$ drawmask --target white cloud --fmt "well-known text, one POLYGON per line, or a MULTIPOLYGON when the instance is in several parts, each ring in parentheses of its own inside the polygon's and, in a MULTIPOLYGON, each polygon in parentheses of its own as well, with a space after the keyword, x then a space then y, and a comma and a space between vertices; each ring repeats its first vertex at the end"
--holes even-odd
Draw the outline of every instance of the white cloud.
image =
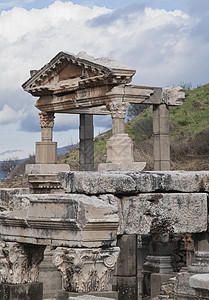
MULTIPOLYGON (((84 51, 96 57, 109 56, 134 67, 138 71, 133 82, 139 84, 164 86, 181 82, 206 83, 206 77, 208 66, 208 56, 209 44, 205 39, 198 40, 198 36, 192 36, 201 19, 189 15, 180 10, 168 11, 161 9, 153 9, 137 3, 114 11, 100 7, 90 8, 74 4, 69 1, 64 2, 56 1, 47 8, 27 10, 20 7, 16 7, 9 11, 2 12, 0 16, 0 49, 1 53, 0 66, 1 71, 0 80, 0 90, 1 94, 0 103, 1 107, 6 104, 18 111, 24 108, 30 113, 35 102, 31 101, 31 96, 26 94, 21 88, 21 84, 29 78, 29 69, 39 69, 60 51, 69 51, 76 54, 80 51, 84 51), (11 97, 6 99, 2 94, 11 92, 11 97), (14 96, 15 91, 19 101, 14 96)), ((63 124, 65 117, 61 120, 58 116, 57 128, 66 127, 67 122, 63 124)), ((73 129, 76 123, 72 122, 73 129)), ((29 124, 29 118, 25 125, 29 124)))
POLYGON ((0 125, 4 125, 10 123, 14 123, 23 119, 26 115, 26 113, 22 110, 16 111, 10 107, 7 104, 3 106, 3 108, 0 112, 0 125))

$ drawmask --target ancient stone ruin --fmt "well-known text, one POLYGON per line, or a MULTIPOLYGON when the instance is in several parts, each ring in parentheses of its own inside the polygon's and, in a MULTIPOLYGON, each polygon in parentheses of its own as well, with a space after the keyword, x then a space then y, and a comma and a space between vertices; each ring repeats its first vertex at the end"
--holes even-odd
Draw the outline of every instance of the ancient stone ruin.
POLYGON ((35 104, 39 110, 42 141, 36 143, 36 164, 26 166, 30 189, 1 189, 0 230, 1 234, 0 253, 0 300, 40 300, 44 299, 69 300, 77 299, 90 300, 97 300, 184 299, 209 299, 209 247, 208 224, 209 171, 196 172, 170 171, 169 138, 169 105, 183 105, 184 93, 180 87, 158 88, 129 85, 135 70, 107 58, 95 59, 82 52, 77 55, 61 52, 40 70, 31 72, 31 78, 22 86, 26 91, 39 98, 35 104), (128 103, 144 103, 153 105, 153 122, 155 171, 144 172, 145 162, 133 162, 133 143, 124 130, 124 119, 128 103), (59 113, 75 113, 80 115, 80 159, 81 171, 71 172, 68 165, 57 164, 56 143, 52 139, 52 132, 54 121, 54 114, 59 113), (94 171, 93 146, 93 114, 111 114, 113 135, 107 143, 107 162, 98 166, 98 171, 94 171))

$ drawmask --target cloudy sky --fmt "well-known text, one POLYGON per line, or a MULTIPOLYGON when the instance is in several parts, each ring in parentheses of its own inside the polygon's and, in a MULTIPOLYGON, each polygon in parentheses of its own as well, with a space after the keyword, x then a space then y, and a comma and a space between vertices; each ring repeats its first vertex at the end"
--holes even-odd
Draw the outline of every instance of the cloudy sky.
MULTIPOLYGON (((40 140, 40 130, 37 110, 34 106, 36 99, 22 90, 21 86, 29 77, 29 70, 34 69, 39 69, 60 51, 67 51, 76 54, 81 51, 85 51, 89 54, 97 57, 108 56, 129 65, 137 70, 133 83, 141 85, 162 86, 177 85, 183 83, 192 83, 194 87, 200 84, 209 83, 209 0, 73 0, 69 1, 39 0, 0 0, 0 131, 0 160, 8 156, 23 157, 33 153, 35 142, 40 140)), ((54 136, 54 140, 58 142, 58 146, 61 147, 78 141, 78 123, 77 116, 67 115, 69 116, 57 115, 54 136)), ((104 117, 95 121, 95 134, 105 130, 110 126, 110 120, 104 117)))

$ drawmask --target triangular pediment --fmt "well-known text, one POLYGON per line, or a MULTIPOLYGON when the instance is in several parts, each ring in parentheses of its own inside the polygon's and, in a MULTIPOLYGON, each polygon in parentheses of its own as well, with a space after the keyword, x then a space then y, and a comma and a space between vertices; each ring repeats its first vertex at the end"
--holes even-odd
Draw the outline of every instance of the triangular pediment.
POLYGON ((65 52, 59 52, 52 60, 39 70, 35 71, 31 71, 31 78, 26 81, 23 85, 23 89, 35 96, 64 93, 91 86, 99 86, 108 84, 115 85, 130 83, 133 75, 135 74, 135 70, 114 60, 107 58, 95 58, 86 54, 85 52, 81 52, 77 55, 65 52))

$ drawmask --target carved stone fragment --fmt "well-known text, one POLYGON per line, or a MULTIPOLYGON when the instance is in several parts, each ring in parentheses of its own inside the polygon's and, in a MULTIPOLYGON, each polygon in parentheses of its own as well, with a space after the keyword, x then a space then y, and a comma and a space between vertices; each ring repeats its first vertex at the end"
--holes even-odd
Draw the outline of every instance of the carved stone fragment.
POLYGON ((30 245, 26 245, 14 242, 0 242, 0 282, 3 283, 17 284, 24 283, 33 283, 37 281, 39 272, 39 265, 43 259, 43 255, 45 247, 43 246, 30 245))
POLYGON ((177 105, 182 105, 184 101, 185 95, 185 93, 182 87, 181 86, 178 86, 174 87, 165 87, 162 89, 162 93, 163 101, 166 105, 176 106, 177 105))
POLYGON ((65 290, 73 292, 81 292, 104 291, 109 291, 109 285, 114 268, 120 251, 118 247, 110 248, 104 250, 100 248, 87 248, 89 249, 69 248, 59 247, 55 249, 53 261, 58 268, 62 274, 64 283, 65 290))

